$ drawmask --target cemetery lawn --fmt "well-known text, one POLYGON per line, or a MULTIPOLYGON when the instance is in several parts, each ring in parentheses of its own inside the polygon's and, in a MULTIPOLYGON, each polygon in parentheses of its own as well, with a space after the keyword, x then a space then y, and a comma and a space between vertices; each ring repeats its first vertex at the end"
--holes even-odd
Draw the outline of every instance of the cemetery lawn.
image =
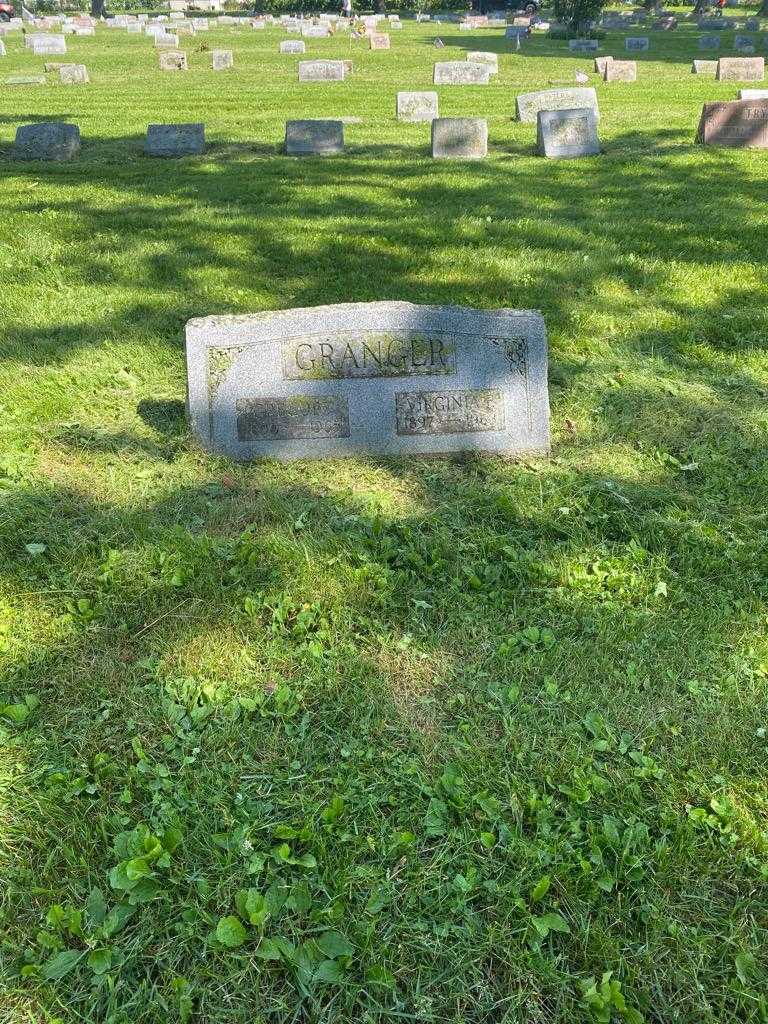
MULTIPOLYGON (((768 168, 765 152, 699 148, 692 141, 703 100, 735 98, 736 86, 691 76, 697 32, 653 33, 635 85, 597 85, 605 156, 553 163, 533 156, 535 126, 513 122, 514 96, 592 67, 557 43, 535 38, 516 56, 496 32, 459 32, 409 24, 383 53, 358 50, 345 39, 307 40, 309 56, 352 57, 356 71, 346 84, 297 85, 295 57, 276 53, 282 32, 220 31, 188 41, 189 73, 160 74, 149 41, 115 31, 68 42, 69 58, 88 65, 90 87, 4 88, 0 94, 0 412, 0 1020, 4 1022, 489 1022, 726 1022, 767 1020, 768 728, 767 307, 768 168), (542 310, 550 336, 553 457, 518 464, 492 459, 234 465, 199 450, 184 423, 183 323, 194 316, 379 299, 542 310), (501 71, 488 87, 440 88, 441 114, 488 116, 491 154, 483 163, 432 163, 426 126, 393 122, 397 88, 430 88, 432 60, 497 49, 501 71), (81 125, 83 155, 69 165, 19 164, 8 159, 16 125, 58 117, 81 125), (345 157, 289 161, 278 151, 287 117, 351 116, 345 157), (204 120, 210 148, 201 158, 150 162, 139 153, 148 122, 204 120), (214 75, 200 44, 235 50, 235 70, 214 75)), ((4 73, 41 67, 11 34, 4 73)), ((610 34, 603 51, 621 56, 620 35, 610 34)))

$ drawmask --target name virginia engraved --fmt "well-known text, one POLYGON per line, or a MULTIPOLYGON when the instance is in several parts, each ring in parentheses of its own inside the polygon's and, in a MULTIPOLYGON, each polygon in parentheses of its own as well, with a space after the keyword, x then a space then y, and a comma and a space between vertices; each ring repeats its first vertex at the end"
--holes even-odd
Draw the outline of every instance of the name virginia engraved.
POLYGON ((448 374, 456 372, 455 344, 450 337, 432 333, 408 331, 394 331, 380 332, 367 331, 363 332, 338 332, 331 334, 287 339, 282 342, 283 378, 289 380, 303 380, 337 378, 361 378, 448 374))
POLYGON ((396 424, 397 434, 403 436, 452 434, 474 432, 503 431, 505 427, 504 403, 502 393, 496 389, 481 390, 421 391, 396 393, 396 424))
POLYGON ((275 397, 243 398, 236 401, 237 436, 240 441, 338 438, 350 436, 348 402, 343 396, 279 396, 275 397))

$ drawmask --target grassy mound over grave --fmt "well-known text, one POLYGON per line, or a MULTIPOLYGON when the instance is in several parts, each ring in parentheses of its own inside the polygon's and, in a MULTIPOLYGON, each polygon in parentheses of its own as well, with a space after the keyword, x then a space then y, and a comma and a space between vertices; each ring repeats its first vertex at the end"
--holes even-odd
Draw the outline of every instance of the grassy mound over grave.
MULTIPOLYGON (((766 470, 768 173, 765 152, 705 149, 692 144, 703 101, 735 98, 737 87, 690 75, 698 32, 653 33, 634 84, 595 84, 605 156, 557 164, 534 156, 536 126, 512 122, 515 95, 592 68, 563 43, 536 37, 515 54, 499 33, 406 25, 385 53, 353 48, 346 39, 308 40, 308 56, 354 59, 348 82, 298 85, 295 56, 277 53, 283 33, 219 30, 183 43, 191 71, 161 74, 150 41, 116 31, 68 41, 68 59, 87 65, 91 86, 8 88, 0 96, 3 297, 0 306, 0 871, 3 914, 0 1019, 10 1022, 497 1021, 765 1021, 767 818, 766 470), (183 323, 192 316, 373 299, 541 309, 550 331, 553 459, 518 465, 492 460, 236 465, 204 455, 190 440, 184 419, 183 323), (499 51, 499 72, 487 86, 439 88, 441 116, 488 117, 489 158, 469 165, 430 160, 429 125, 393 121, 397 89, 431 89, 431 64, 473 50, 499 51), (68 165, 18 164, 7 159, 17 124, 57 118, 80 125, 83 152, 68 165), (279 152, 287 118, 350 117, 345 156, 290 161, 279 152), (208 153, 176 162, 141 157, 147 123, 205 121, 208 153), (234 50, 234 70, 215 74, 201 45, 234 50)), ((11 35, 3 68, 32 74, 42 65, 11 35)), ((611 31, 601 52, 624 56, 622 37, 611 31)))

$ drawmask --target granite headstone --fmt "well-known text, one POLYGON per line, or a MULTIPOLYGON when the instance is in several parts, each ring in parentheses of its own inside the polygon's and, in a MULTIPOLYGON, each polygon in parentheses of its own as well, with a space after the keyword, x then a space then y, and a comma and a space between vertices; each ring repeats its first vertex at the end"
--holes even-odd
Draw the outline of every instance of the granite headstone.
POLYGON ((468 84, 483 85, 488 84, 490 75, 490 66, 486 63, 479 63, 455 61, 434 63, 433 81, 435 85, 461 85, 468 84))
POLYGON ((549 110, 574 109, 588 107, 594 111, 596 120, 600 118, 597 97, 595 89, 591 87, 574 87, 519 94, 516 98, 517 119, 522 122, 537 123, 537 113, 542 110, 549 110))
POLYGON ((144 149, 145 155, 152 157, 165 157, 169 158, 203 154, 205 147, 204 127, 203 123, 180 123, 178 124, 149 124, 147 130, 144 149))
POLYGON ((435 118, 432 122, 432 156, 436 159, 483 159, 487 154, 488 129, 486 120, 479 118, 435 118))
POLYGON ((344 153, 344 126, 342 120, 288 120, 285 127, 285 150, 288 155, 298 156, 315 155, 327 156, 344 153))
POLYGON ((590 107, 566 110, 539 110, 537 117, 537 149, 540 155, 553 159, 574 158, 597 155, 601 152, 597 131, 597 124, 594 112, 590 107))
POLYGON ((345 69, 344 62, 340 60, 317 60, 313 61, 300 61, 298 67, 298 77, 300 82, 344 81, 345 75, 345 69))
POLYGON ((718 81, 763 81, 765 77, 765 65, 763 57, 733 57, 729 58, 719 58, 716 76, 718 81))
POLYGON ((432 91, 408 92, 403 91, 397 93, 396 117, 399 121, 418 122, 431 121, 438 117, 438 94, 432 91))
POLYGON ((705 145, 745 148, 768 149, 768 99, 749 99, 732 101, 704 103, 697 133, 697 141, 705 145))
POLYGON ((13 154, 16 159, 25 160, 68 161, 80 153, 80 134, 78 126, 62 122, 41 122, 20 126, 16 132, 13 154))
POLYGON ((625 50, 632 52, 648 51, 650 44, 649 37, 625 37, 625 50))

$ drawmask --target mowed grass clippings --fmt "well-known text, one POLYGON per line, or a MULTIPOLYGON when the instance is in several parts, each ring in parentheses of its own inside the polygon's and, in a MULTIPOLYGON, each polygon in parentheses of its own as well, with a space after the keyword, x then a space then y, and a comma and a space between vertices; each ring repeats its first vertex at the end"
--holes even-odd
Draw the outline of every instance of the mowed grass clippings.
MULTIPOLYGON (((540 1024, 613 1021, 702 1024, 768 1020, 766 953, 768 838, 766 451, 768 166, 764 152, 701 148, 692 141, 703 101, 735 98, 737 86, 690 75, 699 35, 691 25, 652 36, 633 85, 598 80, 603 157, 552 163, 534 156, 535 126, 513 121, 515 93, 571 80, 593 62, 544 37, 526 41, 518 55, 498 32, 407 24, 384 53, 339 38, 307 41, 307 57, 352 58, 348 82, 298 85, 296 56, 277 53, 283 32, 222 29, 182 41, 191 70, 162 74, 151 40, 99 27, 96 38, 67 38, 67 59, 87 65, 91 86, 7 88, 0 93, 2 303, 0 307, 0 868, 2 1021, 130 1024, 423 1021, 540 1024), (183 324, 192 316, 384 299, 543 310, 551 346, 552 459, 519 464, 487 459, 235 465, 201 452, 186 429, 183 324), (488 117, 491 153, 480 163, 431 162, 428 126, 394 122, 396 90, 431 88, 432 62, 495 49, 501 68, 488 87, 438 88, 441 115, 488 117), (80 125, 82 156, 65 165, 11 161, 16 126, 52 118, 80 125), (352 116, 344 157, 294 160, 280 154, 285 119, 352 116), (140 153, 147 123, 205 121, 209 150, 200 158, 150 161, 140 153), (235 69, 214 74, 206 47, 234 50, 235 69)), ((14 33, 2 64, 8 74, 41 69, 14 33)), ((622 36, 610 32, 602 52, 623 56, 622 36)))

